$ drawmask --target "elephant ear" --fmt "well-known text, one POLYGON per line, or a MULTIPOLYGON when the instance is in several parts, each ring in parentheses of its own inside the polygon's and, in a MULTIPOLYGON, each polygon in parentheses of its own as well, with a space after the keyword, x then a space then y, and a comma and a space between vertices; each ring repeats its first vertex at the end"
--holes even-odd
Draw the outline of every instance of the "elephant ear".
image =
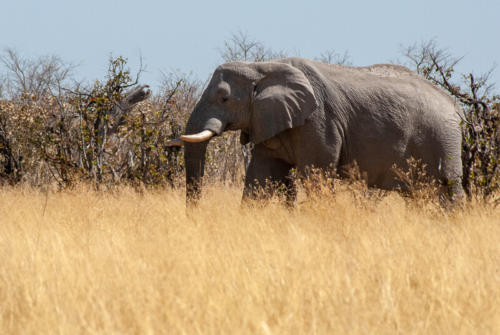
POLYGON ((302 71, 288 64, 282 63, 258 63, 258 71, 264 76, 255 85, 253 107, 251 121, 250 140, 256 144, 266 140, 288 129, 304 125, 305 121, 318 106, 311 84, 302 71))

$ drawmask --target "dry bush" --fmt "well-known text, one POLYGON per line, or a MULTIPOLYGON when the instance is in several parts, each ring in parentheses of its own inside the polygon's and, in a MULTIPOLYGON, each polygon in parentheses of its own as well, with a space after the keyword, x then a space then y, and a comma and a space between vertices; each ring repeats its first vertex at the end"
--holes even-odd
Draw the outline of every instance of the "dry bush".
POLYGON ((237 132, 226 132, 221 136, 214 138, 210 143, 207 149, 207 158, 205 168, 206 180, 210 183, 223 183, 240 185, 244 179, 246 168, 248 166, 250 157, 250 146, 241 146, 239 139, 239 131, 237 132))
POLYGON ((440 204, 438 203, 446 204, 447 199, 445 198, 447 195, 445 191, 443 191, 446 185, 439 185, 435 179, 428 175, 427 170, 427 166, 420 160, 411 157, 407 162, 408 167, 404 169, 395 165, 391 168, 396 177, 396 179, 400 184, 399 190, 409 201, 412 205, 416 205, 421 207, 428 203, 440 204))
POLYGON ((164 85, 161 94, 146 102, 140 102, 150 96, 146 86, 137 86, 140 72, 133 79, 124 57, 110 58, 108 72, 104 81, 98 81, 87 87, 79 84, 71 89, 59 90, 57 96, 46 92, 43 98, 28 92, 0 103, 0 176, 3 182, 12 184, 23 182, 33 185, 57 184, 61 188, 69 187, 80 181, 92 182, 96 187, 128 183, 136 185, 170 185, 179 184, 183 178, 183 165, 182 150, 164 145, 166 141, 181 134, 190 109, 196 100, 197 88, 190 90, 185 80, 178 80, 169 87, 164 85))

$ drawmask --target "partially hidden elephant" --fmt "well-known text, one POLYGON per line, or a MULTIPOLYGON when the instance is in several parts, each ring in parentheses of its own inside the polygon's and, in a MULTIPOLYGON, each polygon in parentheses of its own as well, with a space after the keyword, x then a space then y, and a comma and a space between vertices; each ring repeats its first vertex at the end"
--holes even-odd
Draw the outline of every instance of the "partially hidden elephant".
MULTIPOLYGON (((334 167, 341 177, 346 168, 356 164, 365 177, 368 185, 384 189, 395 189, 401 186, 394 172, 393 166, 408 168, 408 159, 412 157, 426 165, 428 175, 441 183, 443 191, 451 200, 464 197, 462 182, 460 109, 452 97, 415 73, 402 66, 385 64, 362 67, 332 65, 300 58, 288 58, 264 62, 231 62, 218 67, 189 118, 185 134, 180 138, 185 146, 186 184, 187 199, 196 201, 200 195, 207 145, 211 137, 219 135, 228 130, 241 130, 241 144, 253 142, 252 156, 246 174, 243 199, 255 197, 257 188, 269 182, 280 184, 291 191, 294 187, 290 172, 292 168, 301 176, 311 167, 322 169, 334 167)), ((294 192, 289 192, 291 198, 295 197, 294 192)))

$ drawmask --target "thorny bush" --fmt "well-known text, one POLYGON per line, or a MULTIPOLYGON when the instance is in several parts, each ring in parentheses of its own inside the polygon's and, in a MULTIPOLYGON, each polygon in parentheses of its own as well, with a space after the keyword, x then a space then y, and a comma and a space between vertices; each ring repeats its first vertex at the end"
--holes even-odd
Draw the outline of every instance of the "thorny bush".
POLYGON ((61 187, 66 187, 80 181, 92 182, 96 187, 126 182, 133 184, 150 185, 175 184, 183 172, 183 160, 180 148, 164 146, 166 139, 180 135, 188 111, 176 107, 176 99, 181 92, 182 80, 178 81, 173 87, 150 101, 144 101, 151 94, 146 86, 137 86, 138 78, 132 79, 124 57, 110 59, 108 71, 104 82, 97 81, 89 88, 76 87, 62 94, 37 97, 27 92, 14 99, 0 101, 0 177, 2 182, 11 184, 25 182, 35 186, 55 183, 61 187))

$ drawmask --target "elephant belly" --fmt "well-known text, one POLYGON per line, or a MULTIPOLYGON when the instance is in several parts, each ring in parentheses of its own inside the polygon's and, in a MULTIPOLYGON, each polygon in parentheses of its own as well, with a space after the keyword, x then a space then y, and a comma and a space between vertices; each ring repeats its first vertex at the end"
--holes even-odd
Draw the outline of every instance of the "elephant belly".
POLYGON ((405 169, 407 165, 407 139, 401 138, 397 141, 365 140, 354 144, 350 152, 341 159, 338 170, 341 177, 350 177, 358 175, 366 181, 369 186, 373 186, 385 189, 392 189, 398 186, 399 184, 394 173, 394 167, 399 167, 405 169))

